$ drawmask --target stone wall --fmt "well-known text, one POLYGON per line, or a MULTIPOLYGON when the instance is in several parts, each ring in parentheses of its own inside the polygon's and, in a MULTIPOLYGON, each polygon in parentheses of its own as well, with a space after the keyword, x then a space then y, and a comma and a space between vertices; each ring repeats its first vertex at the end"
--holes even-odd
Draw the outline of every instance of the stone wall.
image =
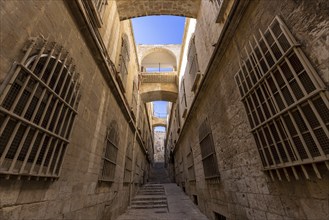
MULTIPOLYGON (((75 1, 43 1, 37 0, 21 1, 1 1, 1 18, 0 85, 3 85, 5 78, 9 77, 9 71, 14 61, 19 61, 23 54, 23 48, 30 37, 39 37, 56 42, 67 50, 73 58, 81 80, 81 98, 71 137, 63 163, 60 177, 55 181, 31 178, 30 180, 24 177, 9 176, 9 179, 4 179, 1 175, 0 186, 0 219, 110 219, 114 218, 124 211, 128 205, 130 200, 138 188, 147 178, 149 165, 143 141, 132 125, 125 111, 125 106, 130 104, 131 94, 120 100, 118 87, 113 87, 116 83, 109 84, 106 74, 113 74, 109 72, 104 74, 104 61, 95 53, 99 48, 92 48, 86 25, 80 27, 77 10, 73 11, 71 7, 75 1), (114 182, 98 181, 102 167, 107 128, 112 120, 117 121, 119 138, 117 162, 114 182), (133 168, 132 183, 123 184, 126 149, 129 142, 133 144, 133 168), (125 100, 129 100, 128 104, 124 104, 125 100)), ((111 0, 103 18, 104 26, 98 30, 103 44, 108 46, 108 51, 103 52, 117 67, 121 44, 121 36, 124 32, 128 36, 130 47, 130 58, 128 80, 131 84, 127 88, 126 93, 132 93, 132 79, 137 75, 138 67, 130 21, 120 22, 113 2, 111 0), (113 28, 105 30, 107 25, 113 28)), ((148 131, 142 133, 150 133, 150 125, 143 127, 148 131)))
POLYGON ((147 0, 131 1, 117 0, 118 8, 120 15, 120 20, 124 20, 127 19, 141 16, 156 15, 171 15, 191 17, 197 17, 198 9, 200 4, 200 0, 189 0, 173 1, 155 0, 151 1, 147 0))
MULTIPOLYGON (((328 15, 328 1, 322 1, 312 2, 308 1, 272 1, 260 0, 256 1, 250 1, 235 30, 230 29, 232 35, 223 42, 222 51, 218 51, 204 83, 200 89, 200 93, 191 114, 186 121, 174 150, 176 181, 183 187, 184 183, 189 197, 198 196, 198 207, 211 219, 215 219, 214 211, 231 219, 327 219, 329 215, 328 207, 329 177, 328 170, 324 165, 318 164, 323 179, 318 179, 311 169, 310 181, 303 177, 298 180, 291 178, 290 182, 283 177, 281 182, 277 178, 273 181, 263 170, 255 141, 249 131, 250 127, 234 78, 235 73, 239 70, 239 60, 244 47, 248 45, 248 41, 252 39, 254 35, 259 36, 259 30, 264 31, 277 14, 281 17, 297 40, 311 63, 323 80, 328 84, 328 28, 325 27, 329 20, 328 15), (220 174, 220 181, 214 182, 205 180, 199 141, 198 137, 199 133, 198 128, 206 117, 210 123, 220 174), (194 168, 196 176, 196 182, 190 182, 187 167, 187 155, 191 145, 194 158, 194 168), (180 175, 176 174, 183 168, 184 172, 180 175), (182 157, 184 163, 179 168, 182 157)), ((203 70, 205 66, 202 60, 205 54, 211 53, 211 49, 201 42, 197 41, 198 54, 201 58, 200 63, 203 70)), ((207 36, 208 30, 197 25, 195 32, 207 36)), ((202 13, 203 20, 207 20, 207 13, 202 13)), ((302 171, 299 175, 303 175, 302 171)))
POLYGON ((165 135, 166 135, 165 131, 154 131, 154 162, 164 162, 164 145, 165 135))

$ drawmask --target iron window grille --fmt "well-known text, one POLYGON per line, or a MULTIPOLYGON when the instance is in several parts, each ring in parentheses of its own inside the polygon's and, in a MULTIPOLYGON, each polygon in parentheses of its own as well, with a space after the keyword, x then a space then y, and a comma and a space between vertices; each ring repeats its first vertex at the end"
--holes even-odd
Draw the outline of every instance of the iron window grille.
POLYGON ((101 181, 114 182, 116 166, 117 165, 118 145, 119 141, 118 130, 118 126, 116 121, 112 121, 110 125, 107 130, 106 141, 106 145, 104 150, 103 163, 102 171, 99 180, 101 181))
POLYGON ((21 61, 14 64, 13 71, 8 82, 3 85, 3 89, 0 99, 0 174, 5 174, 7 179, 12 175, 33 177, 58 178, 61 172, 62 164, 69 142, 71 132, 77 112, 78 104, 80 99, 79 90, 80 86, 79 75, 75 70, 72 60, 64 49, 60 46, 53 42, 48 42, 40 38, 33 38, 24 49, 25 53, 21 61))
POLYGON ((125 92, 126 82, 127 84, 128 67, 129 59, 130 61, 129 54, 128 38, 125 34, 123 38, 122 37, 122 42, 120 58, 120 62, 119 67, 120 65, 120 71, 118 75, 119 79, 119 84, 122 90, 125 92))
POLYGON ((188 53, 187 57, 188 61, 186 72, 187 71, 192 78, 193 76, 193 84, 191 90, 191 91, 195 92, 197 88, 197 86, 199 82, 201 77, 201 73, 200 73, 198 61, 196 48, 195 43, 195 36, 194 34, 191 38, 189 45, 188 53))
POLYGON ((191 148, 189 152, 187 155, 187 161, 188 173, 189 181, 194 181, 196 180, 195 175, 194 164, 193 157, 193 153, 191 148))
POLYGON ((85 0, 83 1, 90 17, 94 25, 95 26, 99 28, 103 25, 102 19, 104 14, 106 5, 108 5, 108 0, 85 0))
POLYGON ((125 164, 124 181, 124 183, 129 183, 131 181, 132 169, 132 147, 131 143, 129 143, 127 148, 125 164))
POLYGON ((204 173, 206 179, 217 179, 221 176, 220 175, 218 167, 217 158, 215 150, 214 142, 213 141, 212 132, 207 118, 206 118, 199 128, 199 140, 201 151, 202 160, 204 173))
POLYGON ((133 85, 132 100, 131 109, 133 112, 133 113, 137 115, 137 110, 138 104, 137 106, 138 94, 138 90, 137 85, 134 80, 133 85))
POLYGON ((182 111, 182 118, 185 118, 187 114, 187 102, 186 97, 185 82, 184 78, 183 77, 181 84, 180 93, 181 95, 180 100, 180 104, 182 111))
POLYGON ((245 49, 248 58, 240 62, 240 69, 235 77, 249 121, 252 133, 255 139, 264 170, 268 171, 273 181, 275 173, 280 181, 282 172, 289 182, 291 174, 298 180, 299 176, 297 171, 301 169, 307 179, 310 179, 305 164, 311 164, 318 178, 322 177, 315 163, 324 162, 329 170, 329 130, 329 95, 324 83, 311 65, 287 27, 280 18, 276 17, 264 33, 260 32, 260 37, 257 41, 255 35, 253 41, 249 43, 249 47, 245 49))
POLYGON ((137 184, 139 183, 140 179, 140 170, 141 170, 139 162, 137 159, 138 158, 136 154, 135 170, 135 174, 134 183, 137 184))

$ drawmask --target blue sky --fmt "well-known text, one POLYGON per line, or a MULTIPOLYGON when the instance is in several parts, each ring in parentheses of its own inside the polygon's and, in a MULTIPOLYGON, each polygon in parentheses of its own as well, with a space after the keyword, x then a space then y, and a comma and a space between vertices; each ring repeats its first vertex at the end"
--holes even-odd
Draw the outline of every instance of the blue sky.
POLYGON ((185 21, 185 17, 173 16, 148 16, 142 17, 132 19, 133 28, 134 30, 135 40, 136 44, 181 44, 184 30, 185 21))
MULTIPOLYGON (((185 21, 185 17, 171 16, 146 16, 132 19, 132 23, 133 27, 135 40, 136 44, 181 44, 183 36, 184 30, 185 21)), ((154 104, 154 111, 162 115, 167 113, 167 102, 163 101, 155 101, 154 104)), ((160 131, 165 131, 165 127, 156 127, 155 130, 160 131)))

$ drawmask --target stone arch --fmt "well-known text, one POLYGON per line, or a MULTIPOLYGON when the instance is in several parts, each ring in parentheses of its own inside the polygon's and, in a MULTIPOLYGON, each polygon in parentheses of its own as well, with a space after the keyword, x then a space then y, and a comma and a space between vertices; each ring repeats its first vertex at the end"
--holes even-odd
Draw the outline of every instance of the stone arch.
POLYGON ((201 0, 181 0, 177 1, 159 0, 140 0, 136 1, 130 0, 116 0, 116 2, 120 20, 124 20, 137 17, 155 15, 171 15, 188 17, 192 18, 196 18, 199 10, 201 0))
MULTIPOLYGON (((139 63, 142 68, 143 64, 143 61, 148 58, 153 54, 156 56, 161 56, 166 59, 169 60, 172 65, 173 65, 174 69, 176 69, 178 64, 179 54, 180 45, 139 45, 138 50, 139 48, 139 55, 138 53, 139 59, 139 63)), ((161 60, 158 61, 161 63, 161 60)))
POLYGON ((160 90, 153 90, 145 91, 141 93, 141 99, 142 99, 144 103, 146 103, 154 101, 161 101, 176 102, 177 96, 177 91, 175 91, 159 89, 160 90))
POLYGON ((167 124, 165 120, 162 121, 154 121, 153 125, 152 123, 152 128, 159 127, 165 127, 165 129, 167 124))

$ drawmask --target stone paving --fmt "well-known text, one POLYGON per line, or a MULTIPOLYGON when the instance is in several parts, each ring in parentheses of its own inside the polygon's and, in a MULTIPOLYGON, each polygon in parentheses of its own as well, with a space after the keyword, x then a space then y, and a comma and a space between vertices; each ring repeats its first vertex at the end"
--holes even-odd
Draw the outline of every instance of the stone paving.
MULTIPOLYGON (((172 183, 166 183, 162 184, 155 184, 158 186, 164 186, 164 195, 160 195, 167 198, 167 207, 160 207, 154 206, 154 208, 150 208, 150 206, 140 207, 137 208, 131 207, 127 209, 126 213, 118 217, 117 220, 209 220, 206 216, 201 213, 197 207, 191 200, 176 184, 172 183)), ((141 198, 145 198, 150 199, 154 197, 161 196, 159 195, 151 195, 139 194, 135 197, 139 202, 141 198)), ((149 186, 153 184, 147 184, 146 187, 151 187, 149 186)))

